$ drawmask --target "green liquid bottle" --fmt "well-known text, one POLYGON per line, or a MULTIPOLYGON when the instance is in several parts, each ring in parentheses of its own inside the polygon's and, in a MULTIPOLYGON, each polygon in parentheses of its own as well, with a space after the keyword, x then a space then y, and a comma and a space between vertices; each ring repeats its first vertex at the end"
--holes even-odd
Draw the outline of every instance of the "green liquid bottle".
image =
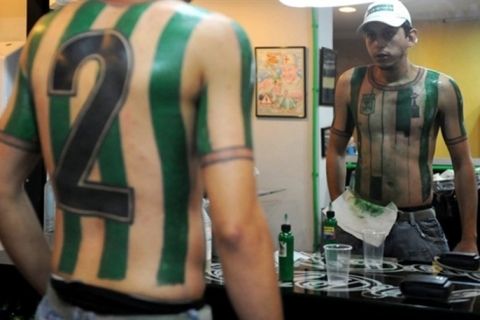
POLYGON ((279 277, 280 281, 285 282, 292 282, 293 280, 294 269, 293 264, 294 241, 294 237, 291 231, 291 226, 288 222, 288 216, 289 215, 285 214, 285 222, 281 226, 281 231, 279 235, 279 252, 278 256, 279 262, 279 277))
POLYGON ((323 227, 323 239, 324 244, 327 244, 336 243, 336 235, 337 221, 335 217, 335 212, 331 210, 327 210, 327 218, 324 222, 323 227))

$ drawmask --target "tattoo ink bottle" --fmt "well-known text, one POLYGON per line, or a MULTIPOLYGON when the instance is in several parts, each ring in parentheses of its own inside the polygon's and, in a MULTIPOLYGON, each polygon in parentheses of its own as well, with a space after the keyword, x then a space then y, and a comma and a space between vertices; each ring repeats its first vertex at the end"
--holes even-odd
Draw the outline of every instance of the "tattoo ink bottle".
POLYGON ((337 221, 335 217, 335 213, 332 209, 331 211, 331 205, 329 209, 326 213, 327 217, 323 224, 323 243, 326 244, 336 243, 336 235, 337 221))
POLYGON ((283 282, 292 282, 294 270, 293 265, 294 237, 291 231, 291 226, 288 221, 288 216, 286 213, 284 217, 284 222, 281 226, 281 231, 279 235, 279 251, 278 255, 279 267, 279 280, 283 282))

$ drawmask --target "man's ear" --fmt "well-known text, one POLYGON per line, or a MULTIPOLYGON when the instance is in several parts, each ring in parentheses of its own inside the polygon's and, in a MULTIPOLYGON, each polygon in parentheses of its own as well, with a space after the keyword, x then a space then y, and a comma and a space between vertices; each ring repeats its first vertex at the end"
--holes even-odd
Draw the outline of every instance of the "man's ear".
POLYGON ((418 34, 416 29, 414 28, 412 28, 409 33, 408 36, 409 41, 410 43, 410 47, 412 47, 416 45, 418 41, 418 34))

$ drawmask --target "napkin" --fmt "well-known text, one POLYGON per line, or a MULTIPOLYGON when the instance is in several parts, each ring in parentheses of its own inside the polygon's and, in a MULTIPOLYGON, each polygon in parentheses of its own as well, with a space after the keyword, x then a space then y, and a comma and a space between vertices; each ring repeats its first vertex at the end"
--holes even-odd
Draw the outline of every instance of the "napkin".
MULTIPOLYGON (((377 231, 383 231, 388 235, 396 220, 397 216, 397 208, 395 204, 391 202, 386 206, 381 206, 360 198, 353 194, 350 189, 348 189, 332 203, 332 210, 335 211, 335 216, 337 220, 337 224, 344 230, 359 239, 363 241, 362 232, 367 229, 371 229, 377 231)), ((373 240, 372 245, 378 246, 381 245, 373 240)))

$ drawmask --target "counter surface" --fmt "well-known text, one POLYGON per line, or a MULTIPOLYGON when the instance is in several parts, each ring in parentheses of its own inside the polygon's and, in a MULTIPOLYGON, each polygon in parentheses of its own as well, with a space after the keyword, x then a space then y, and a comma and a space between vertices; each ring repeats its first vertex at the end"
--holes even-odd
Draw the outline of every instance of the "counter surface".
MULTIPOLYGON (((480 319, 480 272, 467 272, 455 270, 439 269, 430 265, 410 263, 400 263, 393 260, 385 259, 382 270, 369 271, 365 269, 362 257, 351 257, 350 272, 348 286, 330 286, 327 282, 324 261, 316 254, 302 254, 302 258, 296 261, 294 279, 293 283, 280 283, 286 318, 291 319, 295 318, 304 312, 318 312, 323 308, 335 308, 338 315, 361 314, 368 315, 369 319, 383 319, 394 312, 406 317, 410 315, 427 319, 480 319), (432 300, 407 300, 402 294, 399 287, 400 282, 409 274, 438 274, 448 277, 453 285, 453 290, 448 300, 443 302, 432 300)), ((220 263, 213 263, 210 269, 206 274, 209 286, 207 290, 207 300, 215 311, 219 295, 218 291, 223 286, 223 275, 220 263)), ((226 316, 224 306, 220 318, 226 316)))

